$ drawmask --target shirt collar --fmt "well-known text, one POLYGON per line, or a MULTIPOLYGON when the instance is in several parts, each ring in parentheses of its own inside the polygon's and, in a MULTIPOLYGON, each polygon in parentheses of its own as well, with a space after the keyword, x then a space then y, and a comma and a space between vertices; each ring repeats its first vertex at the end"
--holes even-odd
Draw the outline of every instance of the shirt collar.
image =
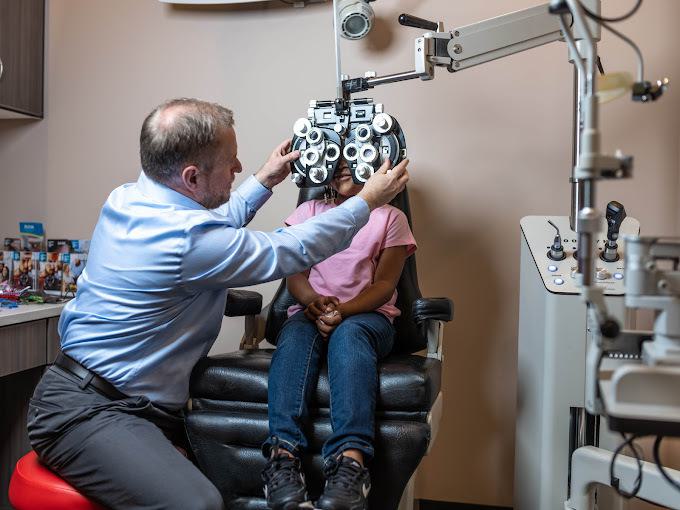
POLYGON ((142 171, 139 177, 136 185, 140 192, 146 196, 154 199, 161 203, 181 206, 191 209, 198 209, 205 210, 206 208, 192 199, 174 190, 163 184, 157 182, 150 178, 142 171))

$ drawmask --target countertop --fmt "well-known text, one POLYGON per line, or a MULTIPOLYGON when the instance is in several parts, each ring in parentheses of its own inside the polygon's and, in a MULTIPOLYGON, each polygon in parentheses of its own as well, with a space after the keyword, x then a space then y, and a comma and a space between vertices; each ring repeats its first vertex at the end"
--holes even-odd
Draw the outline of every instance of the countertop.
POLYGON ((17 308, 0 308, 0 327, 59 316, 64 307, 66 302, 55 304, 22 304, 17 308))

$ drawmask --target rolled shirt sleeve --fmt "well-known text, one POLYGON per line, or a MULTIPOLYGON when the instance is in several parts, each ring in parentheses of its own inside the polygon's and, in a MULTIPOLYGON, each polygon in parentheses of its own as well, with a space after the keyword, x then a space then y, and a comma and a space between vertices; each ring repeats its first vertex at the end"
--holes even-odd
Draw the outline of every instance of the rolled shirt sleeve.
POLYGON ((235 228, 240 228, 246 226, 253 218, 259 209, 272 195, 272 191, 264 186, 252 175, 240 185, 238 189, 232 192, 228 202, 213 211, 227 218, 227 224, 235 228))
POLYGON ((182 285, 191 290, 206 288, 246 286, 278 279, 300 272, 348 247, 353 237, 368 221, 370 210, 363 198, 353 197, 342 204, 301 224, 283 228, 268 233, 238 228, 229 228, 222 221, 202 222, 187 230, 186 251, 182 258, 181 279, 182 285))

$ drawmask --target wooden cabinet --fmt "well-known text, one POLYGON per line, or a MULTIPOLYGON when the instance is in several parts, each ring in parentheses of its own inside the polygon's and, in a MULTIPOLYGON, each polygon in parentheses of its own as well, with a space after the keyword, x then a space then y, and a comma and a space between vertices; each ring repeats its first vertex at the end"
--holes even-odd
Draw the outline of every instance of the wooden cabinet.
POLYGON ((0 57, 2 72, 0 76, 0 118, 22 117, 29 116, 43 118, 44 49, 45 0, 0 0, 0 57))
POLYGON ((26 323, 13 325, 0 328, 0 378, 9 375, 25 370, 45 365, 47 352, 47 320, 39 320, 26 323))
MULTIPOLYGON (((0 510, 11 510, 8 497, 9 482, 17 460, 31 449, 27 432, 27 419, 28 405, 34 389, 41 377, 46 364, 51 364, 59 351, 59 339, 57 328, 59 316, 9 325, 0 327, 0 510)), ((25 0, 11 0, 19 3, 25 0)))

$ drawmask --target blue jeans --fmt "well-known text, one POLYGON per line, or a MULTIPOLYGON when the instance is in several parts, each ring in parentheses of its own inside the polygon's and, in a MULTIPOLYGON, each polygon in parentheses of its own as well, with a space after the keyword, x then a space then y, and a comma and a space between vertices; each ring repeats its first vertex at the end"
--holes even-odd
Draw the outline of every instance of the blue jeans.
POLYGON ((298 456, 309 445, 302 429, 308 416, 308 404, 316 388, 323 355, 327 358, 330 389, 330 411, 332 434, 323 446, 322 455, 325 460, 349 449, 359 449, 369 461, 373 457, 374 417, 378 384, 377 361, 390 353, 394 340, 394 328, 386 317, 376 312, 364 313, 346 318, 335 329, 327 340, 320 335, 314 323, 308 320, 301 310, 285 322, 279 334, 269 374, 268 393, 268 405, 270 436, 263 446, 263 453, 267 458, 275 437, 281 447, 298 456))

